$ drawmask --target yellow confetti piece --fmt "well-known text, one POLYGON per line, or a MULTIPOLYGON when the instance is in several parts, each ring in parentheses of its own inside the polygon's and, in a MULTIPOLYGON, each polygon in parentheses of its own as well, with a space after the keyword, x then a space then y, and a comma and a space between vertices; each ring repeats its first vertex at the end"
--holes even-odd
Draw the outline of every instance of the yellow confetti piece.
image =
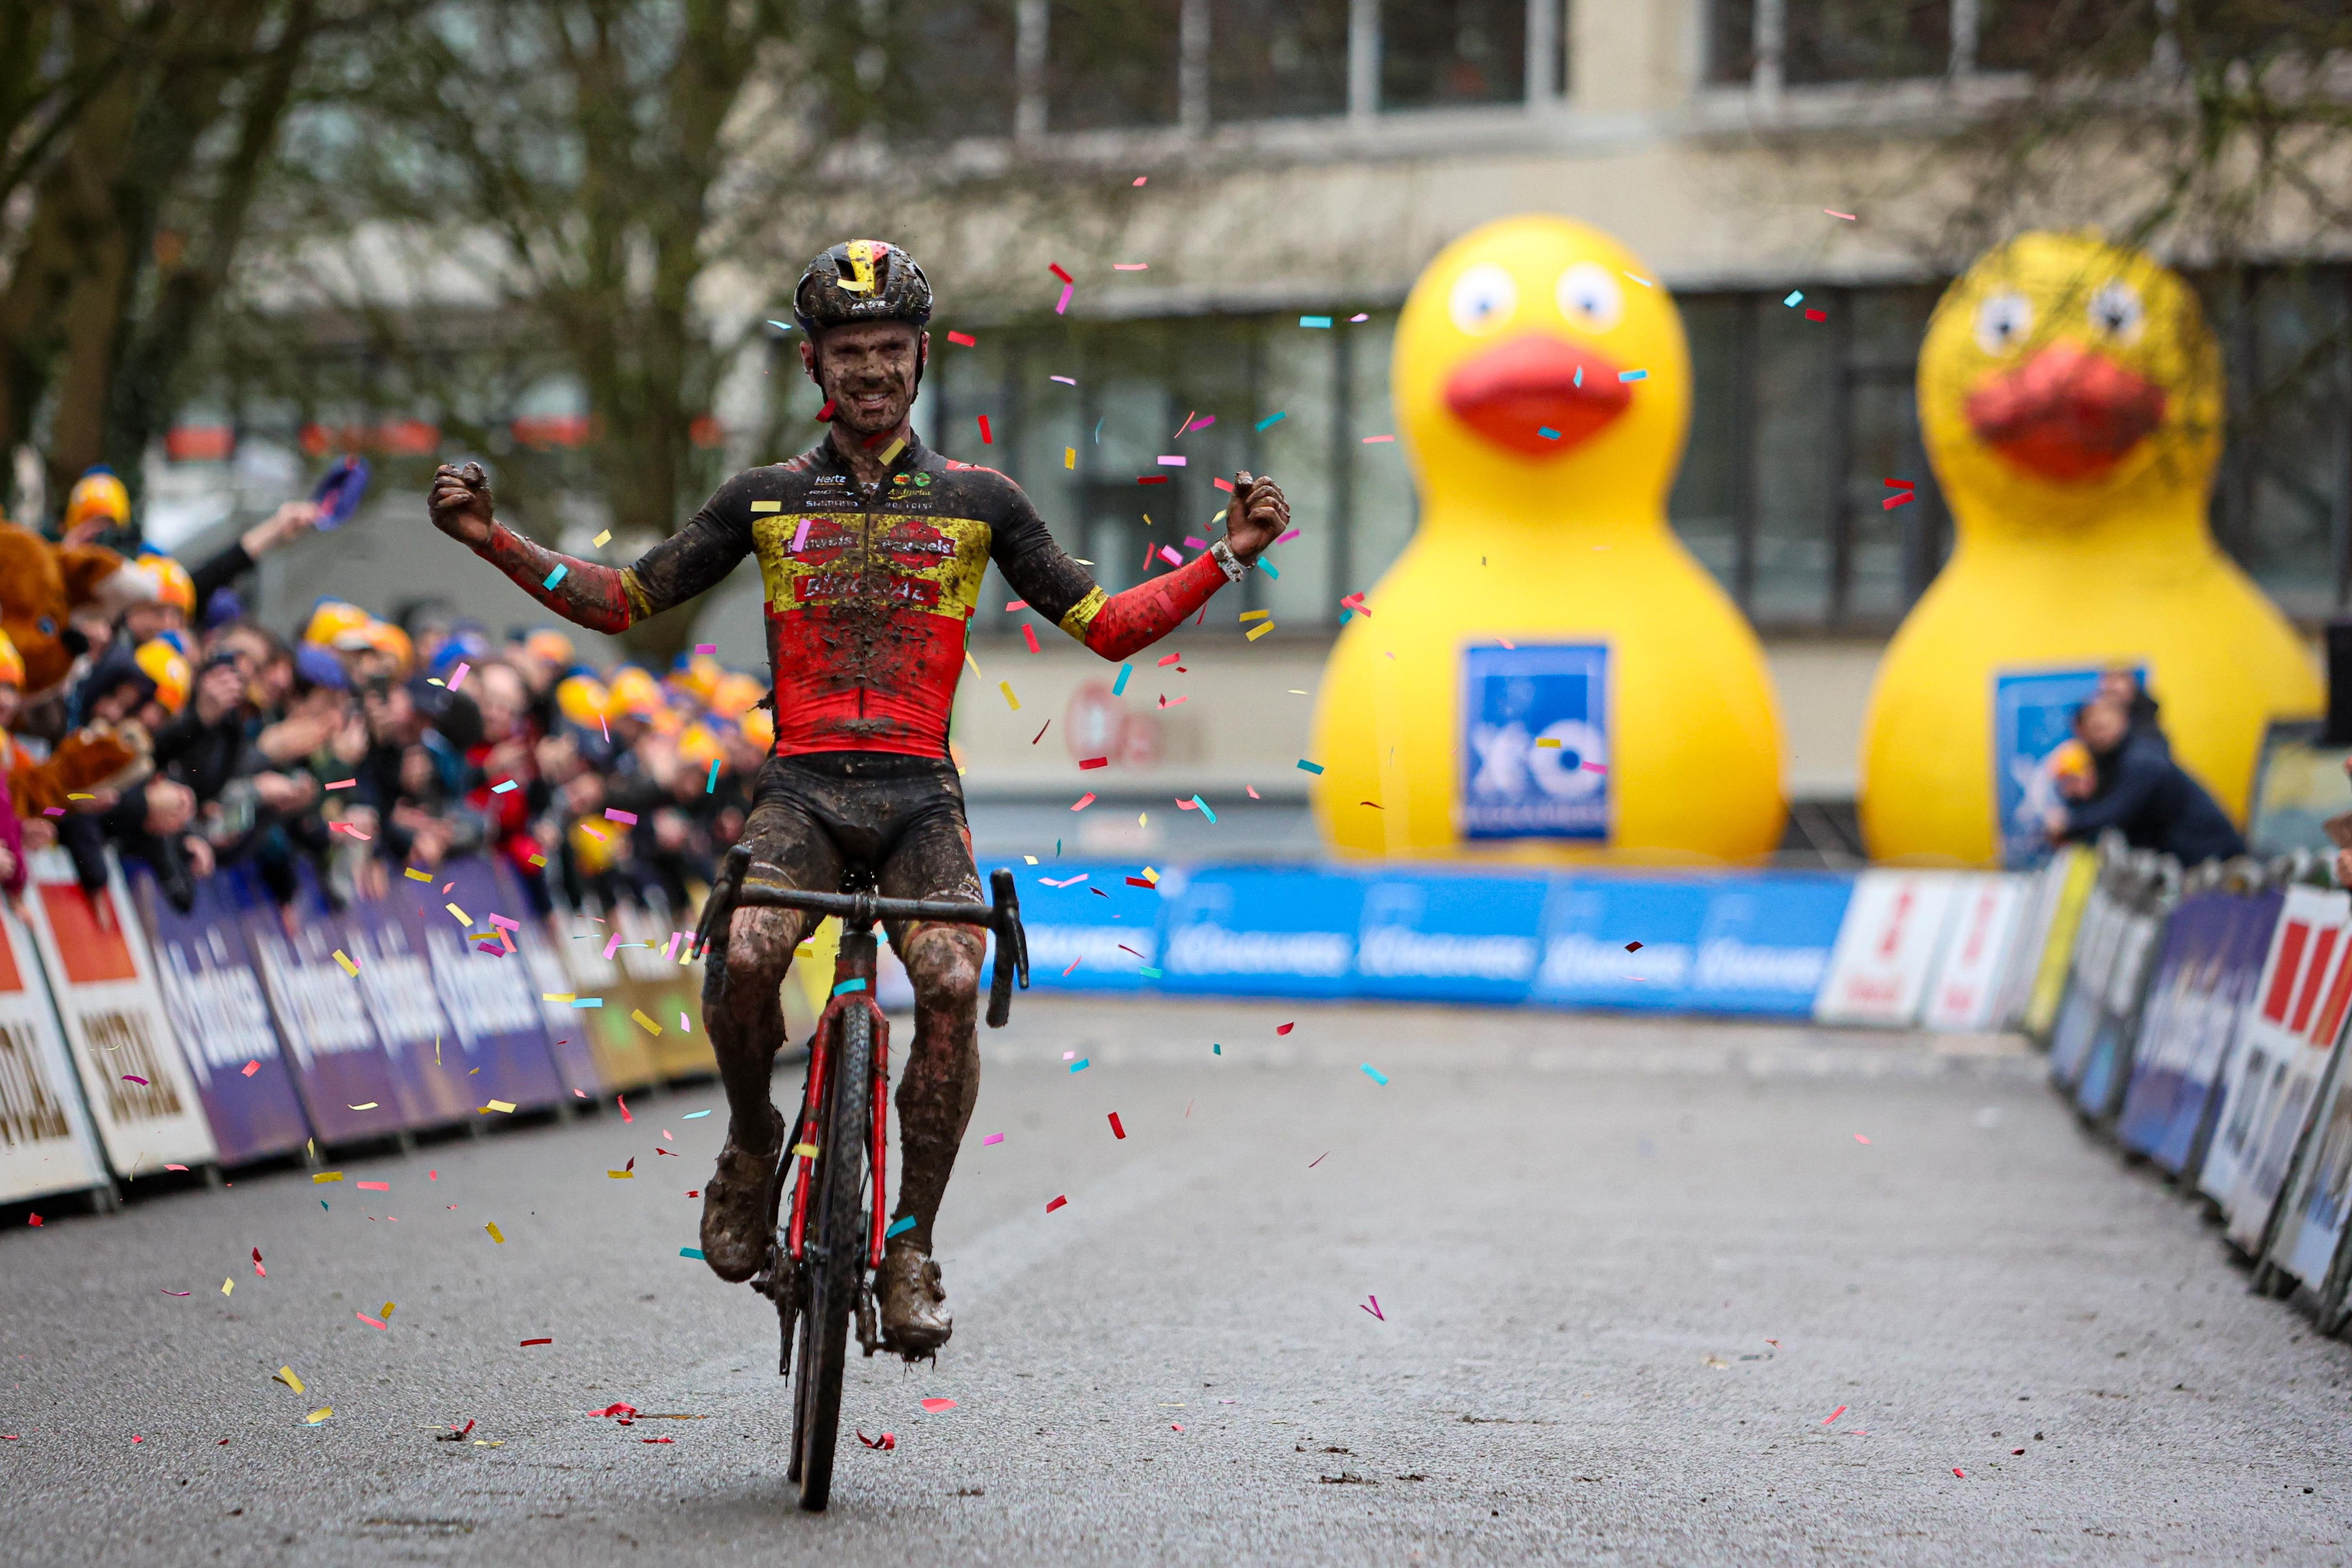
POLYGON ((302 1379, 291 1370, 290 1366, 282 1366, 273 1376, 273 1380, 280 1382, 298 1394, 305 1392, 305 1385, 302 1379))
POLYGON ((472 923, 471 916, 453 903, 445 904, 445 907, 461 925, 470 927, 472 923))
POLYGON ((220 1292, 226 1297, 233 1293, 235 1281, 233 1278, 225 1277, 224 1283, 220 1292))
POLYGON ((975 659, 968 648, 965 653, 965 661, 976 676, 982 675, 982 672, 975 659))
POLYGON ((555 994, 551 993, 542 993, 542 1001, 569 1003, 576 999, 576 994, 571 993, 555 994))
POLYGON ((1559 738, 1553 737, 1538 738, 1535 744, 1536 748, 1560 748, 1562 744, 1559 738))
POLYGON ((1156 886, 1160 879, 1160 875, 1153 867, 1148 865, 1143 867, 1140 873, 1143 878, 1151 883, 1156 886))
POLYGON ((1015 712, 1019 711, 1021 705, 1008 681, 1000 681, 1000 689, 1008 704, 1010 710, 1015 712))
POLYGON ((633 1009, 631 1016, 633 1019, 655 1036, 658 1037, 664 1033, 664 1027, 649 1017, 641 1009, 633 1009))
POLYGON ((903 437, 895 439, 892 443, 880 455, 880 461, 886 466, 895 462, 898 455, 906 450, 907 444, 903 437))
POLYGON ((332 1182, 340 1182, 343 1180, 343 1173, 340 1171, 314 1173, 311 1178, 315 1184, 332 1182))
POLYGON ((1076 454, 1075 447, 1065 447, 1065 466, 1066 470, 1074 470, 1076 454))
POLYGON ((816 1145, 805 1143, 794 1145, 791 1151, 794 1155, 814 1158, 818 1154, 818 1149, 816 1145))
POLYGON ((547 863, 546 857, 541 854, 533 854, 528 858, 528 862, 535 867, 544 867, 547 863))
POLYGON ((1275 629, 1275 623, 1270 621, 1253 628, 1246 633, 1246 640, 1254 641, 1275 629))
POLYGON ((495 1222, 486 1223, 485 1229, 494 1243, 503 1244, 504 1237, 495 1222))
POLYGON ((619 1179, 633 1179, 635 1172, 626 1170, 614 1170, 608 1168, 607 1174, 609 1178, 619 1179))
POLYGON ((1271 612, 1262 609, 1242 612, 1238 618, 1240 622, 1245 623, 1253 621, 1269 619, 1271 612))
POLYGON ((335 949, 332 956, 341 967, 351 977, 356 977, 358 971, 356 965, 340 949, 335 949))
POLYGON ((94 794, 84 792, 69 792, 68 798, 74 800, 85 800, 97 799, 94 794))
POLYGON ((600 548, 609 542, 612 537, 611 529, 604 529, 595 536, 592 541, 593 547, 600 548))
POLYGON ((503 1113, 510 1113, 517 1108, 513 1103, 492 1099, 482 1109, 482 1114, 493 1112, 503 1113))
POLYGON ((305 1418, 306 1424, 314 1426, 323 1423, 334 1415, 331 1406, 320 1407, 309 1413, 305 1418))
POLYGON ((404 868, 404 876, 410 880, 429 883, 433 880, 431 873, 414 868, 404 868))
POLYGON ((395 1308, 395 1302, 388 1301, 383 1304, 379 1316, 387 1319, 392 1315, 395 1308))

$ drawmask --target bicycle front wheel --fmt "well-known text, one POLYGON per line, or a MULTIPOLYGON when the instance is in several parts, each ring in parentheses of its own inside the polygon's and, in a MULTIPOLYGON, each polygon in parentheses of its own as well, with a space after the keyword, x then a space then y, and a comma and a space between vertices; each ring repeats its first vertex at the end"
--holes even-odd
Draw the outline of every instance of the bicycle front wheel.
POLYGON ((842 1383, 852 1319, 864 1276, 869 1239, 866 1181, 872 1101, 873 1020, 870 1009, 854 1006, 840 1012, 828 1058, 820 1149, 815 1158, 804 1236, 803 1291, 796 1366, 794 1451, 802 1509, 816 1512, 827 1507, 837 1437, 842 1383))

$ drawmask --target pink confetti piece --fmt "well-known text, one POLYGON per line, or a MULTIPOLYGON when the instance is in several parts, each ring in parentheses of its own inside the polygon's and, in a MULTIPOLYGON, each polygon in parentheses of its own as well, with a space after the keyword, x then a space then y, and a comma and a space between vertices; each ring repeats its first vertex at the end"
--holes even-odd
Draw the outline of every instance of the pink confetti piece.
POLYGON ((1369 1305, 1360 1303, 1360 1310, 1364 1310, 1381 1321, 1385 1321, 1384 1313, 1379 1308, 1376 1295, 1368 1295, 1369 1305))
POLYGON ((1075 387, 1077 383, 1074 378, 1062 375, 1055 374, 1049 376, 1049 380, 1075 387))
POLYGON ((986 1135, 983 1139, 983 1146, 992 1145, 1003 1142, 1006 1135, 1001 1133, 986 1135))
POLYGON ((341 821, 336 821, 330 824, 331 831, 343 833, 360 841, 372 841, 372 836, 363 831, 352 823, 341 821))
POLYGON ((715 655, 717 648, 715 643, 696 643, 693 650, 698 654, 710 654, 715 655))
POLYGON ((616 1104, 625 1124, 633 1124, 634 1116, 625 1104, 625 1097, 616 1094, 616 1104))
POLYGON ((520 931, 520 925, 517 921, 494 913, 488 916, 488 923, 492 925, 509 931, 520 931))
POLYGON ((357 1320, 381 1331, 388 1331, 388 1324, 382 1320, 362 1312, 354 1312, 357 1320))
POLYGON ((1181 567, 1183 563, 1183 559, 1173 548, 1162 546, 1158 549, 1157 554, 1167 560, 1170 564, 1181 567))
POLYGON ((1097 797, 1094 792, 1088 791, 1080 798, 1070 809, 1074 812, 1082 810, 1095 802, 1097 797))
POLYGON ((1822 209, 1827 215, 1851 222, 1858 221, 1856 214, 1843 213, 1829 209, 1822 209))
POLYGON ((1066 283, 1062 287, 1054 312, 1058 315, 1066 313, 1074 294, 1074 285, 1066 283))
POLYGON ((121 1075, 122 1081, 138 1084, 143 1086, 151 1086, 148 1079, 138 1075, 126 1073, 121 1075))
POLYGON ((322 787, 328 790, 335 790, 352 788, 356 786, 356 779, 348 779, 343 780, 327 783, 322 787))
POLYGON ((248 1061, 241 1071, 241 1075, 250 1078, 258 1071, 260 1065, 257 1059, 248 1061))
POLYGON ((1299 537, 1301 532, 1300 528, 1293 528, 1278 537, 1275 543, 1279 544, 1286 543, 1299 537))
POLYGON ((461 687, 470 670, 470 666, 467 663, 460 662, 446 684, 446 689, 454 693, 461 687))
POLYGON ((160 1292, 170 1296, 185 1298, 193 1293, 188 1291, 174 1291, 166 1290, 160 1292))
POLYGON ((1160 455, 1156 457, 1156 464, 1160 466, 1180 467, 1188 466, 1188 457, 1181 455, 1160 455))
POLYGON ((1391 443, 1396 439, 1392 434, 1363 437, 1361 442, 1365 444, 1391 443))
POLYGON ((164 1168, 168 1171, 186 1172, 190 1167, 184 1165, 172 1164, 167 1164, 164 1168))
POLYGON ((1856 1133, 1853 1136, 1857 1142, 1865 1145, 1869 1145, 1872 1141, 1866 1136, 1856 1133))
POLYGON ((1832 1424, 1846 1412, 1849 1406, 1842 1404, 1819 1424, 1824 1426, 1829 1426, 1832 1424))
POLYGON ((803 517, 798 523, 791 542, 790 549, 794 553, 800 552, 805 545, 812 519, 803 517))
MULTIPOLYGON (((1148 269, 1149 264, 1141 263, 1129 263, 1125 264, 1112 264, 1113 269, 1120 271, 1137 271, 1148 269)), ((1139 179, 1135 183, 1141 184, 1142 181, 1139 179)))
POLYGON ((607 808, 603 814, 606 820, 633 826, 638 822, 638 817, 636 813, 625 811, 615 808, 607 808))
POLYGON ((941 1397, 926 1397, 920 1401, 922 1408, 927 1412, 935 1414, 956 1408, 959 1402, 952 1398, 941 1397))

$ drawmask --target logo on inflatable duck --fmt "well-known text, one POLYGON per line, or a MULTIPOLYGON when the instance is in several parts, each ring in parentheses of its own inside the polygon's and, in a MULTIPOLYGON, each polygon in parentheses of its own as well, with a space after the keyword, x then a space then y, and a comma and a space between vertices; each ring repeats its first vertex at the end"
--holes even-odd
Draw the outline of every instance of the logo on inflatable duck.
POLYGON ((2061 762, 2063 706, 2087 696, 2102 668, 2136 668, 2158 700, 2175 754, 2242 823, 2263 728, 2272 717, 2316 714, 2326 699, 2314 663, 2289 622, 2212 540, 2207 507, 2222 441, 2225 386, 2219 350, 2189 285, 2148 256, 2086 235, 2030 233, 1980 257, 1941 298, 1927 331, 1916 374, 1922 434, 1956 525, 1953 556, 1891 641, 1871 695, 1862 745, 1861 825, 1874 856, 1988 865, 2025 861, 2037 847, 2041 788, 2061 762), (2046 708, 2036 731, 2030 704, 2046 708))
POLYGON ((1690 384, 1686 340, 1672 298, 1632 253, 1599 229, 1559 216, 1525 215, 1484 225, 1446 246, 1417 280, 1399 319, 1391 375, 1395 413, 1422 501, 1418 531, 1341 633, 1322 678, 1314 721, 1315 809, 1327 844, 1352 855, 1476 855, 1539 862, 1620 858, 1678 862, 1754 858, 1777 845, 1784 819, 1781 725, 1759 645, 1738 609, 1668 528, 1664 503, 1688 434, 1690 384))

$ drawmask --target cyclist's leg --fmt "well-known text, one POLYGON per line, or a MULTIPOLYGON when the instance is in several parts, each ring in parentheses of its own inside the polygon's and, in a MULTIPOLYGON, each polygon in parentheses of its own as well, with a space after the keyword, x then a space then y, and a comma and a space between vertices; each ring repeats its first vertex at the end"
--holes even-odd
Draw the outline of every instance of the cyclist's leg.
MULTIPOLYGON (((768 908, 738 908, 730 924, 725 967, 706 981, 704 1016, 730 1106, 729 1135, 705 1197, 702 1238, 706 1261, 723 1280, 749 1279, 764 1259, 768 1240, 767 1186, 786 1124, 770 1097, 774 1054, 785 1039, 779 991, 796 946, 814 920, 798 911, 768 908)), ((741 841, 751 851, 748 880, 829 889, 839 883, 840 859, 833 841, 793 788, 790 772, 772 758, 762 770, 741 841)))

